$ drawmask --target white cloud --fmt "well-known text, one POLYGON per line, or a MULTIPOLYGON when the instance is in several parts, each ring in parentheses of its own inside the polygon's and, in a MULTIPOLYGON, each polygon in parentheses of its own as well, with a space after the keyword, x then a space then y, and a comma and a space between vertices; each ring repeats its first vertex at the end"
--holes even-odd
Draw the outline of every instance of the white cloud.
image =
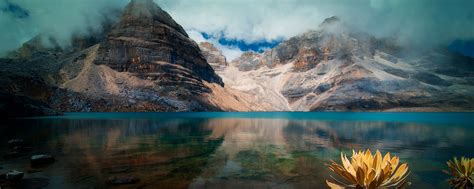
POLYGON ((1 31, 0 40, 2 42, 0 46, 0 53, 17 48, 23 43, 40 33, 56 38, 60 45, 65 46, 69 45, 73 34, 80 35, 87 35, 91 30, 96 31, 103 29, 101 25, 104 18, 112 9, 121 9, 129 0, 8 0, 0 4, 0 33, 1 31), (20 7, 28 12, 29 16, 25 18, 17 18, 10 12, 2 10, 6 8, 7 2, 12 3, 20 7))
POLYGON ((197 43, 204 42, 208 42, 213 44, 216 48, 220 49, 222 53, 226 58, 228 62, 230 62, 235 59, 239 57, 243 53, 238 47, 230 46, 225 46, 220 44, 216 38, 205 39, 200 32, 199 32, 195 30, 188 30, 187 32, 190 38, 197 42, 197 43))
MULTIPOLYGON (((474 15, 471 10, 474 5, 474 0, 328 0, 202 0, 155 0, 163 9, 167 11, 187 30, 193 30, 215 34, 224 33, 226 37, 244 40, 250 42, 288 38, 311 29, 315 29, 325 18, 335 15, 339 16, 348 23, 379 36, 392 35, 396 33, 403 41, 413 42, 421 44, 433 44, 446 43, 454 39, 474 39, 474 15)), ((49 34, 59 39, 60 43, 67 46, 73 33, 86 34, 90 29, 101 30, 100 23, 107 10, 122 8, 130 0, 9 0, 29 11, 30 17, 23 19, 14 18, 0 10, 0 53, 19 47, 24 42, 39 33, 49 34)), ((8 1, 4 0, 0 2, 0 7, 8 1)))
POLYGON ((230 62, 241 56, 243 53, 243 51, 236 47, 234 47, 224 46, 217 43, 213 43, 216 47, 222 51, 222 53, 226 58, 228 62, 230 62))
POLYGON ((188 34, 189 38, 190 38, 197 42, 197 43, 206 42, 207 40, 203 37, 201 33, 195 30, 189 30, 185 32, 188 34))
POLYGON ((474 4, 473 0, 383 0, 257 0, 175 0, 171 1, 165 0, 156 0, 165 10, 169 11, 174 18, 187 29, 191 29, 213 34, 224 33, 226 37, 240 39, 250 42, 265 40, 269 41, 281 38, 288 38, 317 27, 325 18, 335 15, 339 16, 346 22, 357 28, 378 36, 396 35, 400 37, 401 42, 413 43, 427 46, 448 43, 454 39, 474 39, 474 14, 472 10, 474 4))

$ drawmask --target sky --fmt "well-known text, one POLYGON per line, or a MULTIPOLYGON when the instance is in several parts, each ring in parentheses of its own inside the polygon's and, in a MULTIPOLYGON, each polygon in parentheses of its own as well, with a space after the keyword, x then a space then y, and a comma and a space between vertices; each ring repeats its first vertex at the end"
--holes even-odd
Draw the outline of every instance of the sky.
MULTIPOLYGON (((165 11, 169 12, 174 19, 185 28, 189 35, 196 41, 208 41, 213 43, 221 49, 229 60, 236 58, 244 51, 261 51, 274 46, 279 42, 312 29, 316 29, 323 20, 331 16, 339 16, 343 21, 356 29, 367 32, 378 37, 395 36, 399 38, 400 43, 428 47, 439 45, 448 45, 455 41, 474 41, 474 19, 474 0, 295 0, 155 0, 165 11)), ((69 46, 72 35, 86 35, 91 31, 98 31, 102 29, 101 24, 105 17, 111 17, 110 11, 122 9, 129 0, 0 0, 0 49, 1 54, 19 47, 23 43, 40 33, 54 37, 65 47, 69 46)))

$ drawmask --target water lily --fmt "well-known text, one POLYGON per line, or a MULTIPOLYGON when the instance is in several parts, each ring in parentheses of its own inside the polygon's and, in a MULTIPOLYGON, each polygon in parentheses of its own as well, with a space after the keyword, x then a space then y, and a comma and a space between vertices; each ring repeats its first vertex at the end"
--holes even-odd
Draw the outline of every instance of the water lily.
POLYGON ((378 151, 373 155, 370 150, 354 152, 353 153, 350 161, 345 154, 341 153, 342 166, 331 160, 331 163, 328 168, 345 180, 343 181, 332 176, 333 181, 326 180, 327 185, 332 189, 347 188, 367 189, 386 188, 406 188, 410 183, 405 180, 409 174, 409 169, 407 163, 403 163, 399 167, 400 159, 396 156, 391 157, 390 153, 388 153, 384 156, 378 151))
POLYGON ((459 189, 470 189, 474 188, 474 158, 471 158, 471 159, 463 157, 459 160, 455 157, 453 160, 449 160, 447 163, 449 170, 449 171, 444 170, 444 172, 454 177, 449 180, 449 184, 454 188, 459 189))

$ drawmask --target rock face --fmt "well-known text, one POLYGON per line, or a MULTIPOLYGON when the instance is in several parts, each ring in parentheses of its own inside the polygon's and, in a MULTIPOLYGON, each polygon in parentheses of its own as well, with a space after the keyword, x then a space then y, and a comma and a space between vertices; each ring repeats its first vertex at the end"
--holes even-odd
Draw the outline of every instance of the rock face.
POLYGON ((311 31, 295 37, 283 42, 276 47, 263 53, 246 53, 231 64, 229 68, 219 73, 228 87, 251 94, 249 101, 273 105, 272 110, 299 111, 324 111, 328 110, 343 111, 396 111, 400 110, 429 111, 447 111, 474 110, 474 86, 472 82, 474 71, 474 59, 442 50, 433 50, 426 52, 421 56, 402 55, 404 49, 398 46, 393 39, 378 39, 367 34, 350 32, 337 17, 332 17, 325 20, 317 31, 311 31))
POLYGON ((132 2, 126 7, 121 20, 108 35, 108 39, 99 46, 97 56, 93 62, 97 65, 105 65, 119 72, 130 72, 140 78, 145 79, 151 78, 159 85, 171 86, 178 85, 194 85, 200 88, 200 84, 194 80, 203 80, 212 83, 223 85, 222 81, 214 72, 201 53, 196 43, 190 39, 182 27, 175 22, 171 17, 151 0, 132 0, 132 2), (172 77, 182 73, 183 77, 172 77))
POLYGON ((240 71, 246 71, 255 70, 261 67, 265 66, 265 65, 267 62, 267 58, 266 54, 261 54, 250 51, 248 52, 244 52, 242 55, 232 62, 232 64, 236 66, 240 71))
POLYGON ((207 61, 212 67, 215 71, 221 71, 225 69, 228 65, 226 58, 219 49, 216 48, 212 43, 206 42, 201 42, 199 45, 200 48, 203 54, 207 61))

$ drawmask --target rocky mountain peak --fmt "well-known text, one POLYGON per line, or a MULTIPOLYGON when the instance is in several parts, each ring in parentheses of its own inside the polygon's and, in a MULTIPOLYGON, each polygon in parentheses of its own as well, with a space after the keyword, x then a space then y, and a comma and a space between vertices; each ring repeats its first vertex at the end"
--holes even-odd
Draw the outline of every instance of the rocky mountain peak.
POLYGON ((340 18, 336 16, 331 16, 333 17, 326 18, 320 25, 320 27, 328 26, 329 25, 333 25, 333 24, 341 22, 340 18))
POLYGON ((183 84, 187 85, 192 84, 196 84, 201 87, 200 80, 223 85, 222 81, 215 73, 202 54, 197 44, 192 40, 188 36, 182 27, 175 22, 172 17, 151 0, 132 0, 127 6, 124 11, 121 20, 112 30, 109 34, 107 40, 101 44, 95 63, 99 65, 104 64, 119 72, 130 72, 141 78, 155 81, 161 85, 166 85, 170 86, 183 84))
POLYGON ((121 21, 122 25, 125 24, 131 24, 135 26, 149 27, 150 26, 159 24, 163 24, 172 28, 187 37, 188 36, 183 28, 173 20, 173 19, 167 12, 162 9, 155 3, 151 0, 132 0, 126 7, 123 13, 121 21))
POLYGON ((228 66, 226 58, 219 49, 215 47, 212 43, 206 42, 201 42, 199 45, 200 48, 202 52, 208 63, 212 66, 215 71, 221 71, 227 67, 228 66))

